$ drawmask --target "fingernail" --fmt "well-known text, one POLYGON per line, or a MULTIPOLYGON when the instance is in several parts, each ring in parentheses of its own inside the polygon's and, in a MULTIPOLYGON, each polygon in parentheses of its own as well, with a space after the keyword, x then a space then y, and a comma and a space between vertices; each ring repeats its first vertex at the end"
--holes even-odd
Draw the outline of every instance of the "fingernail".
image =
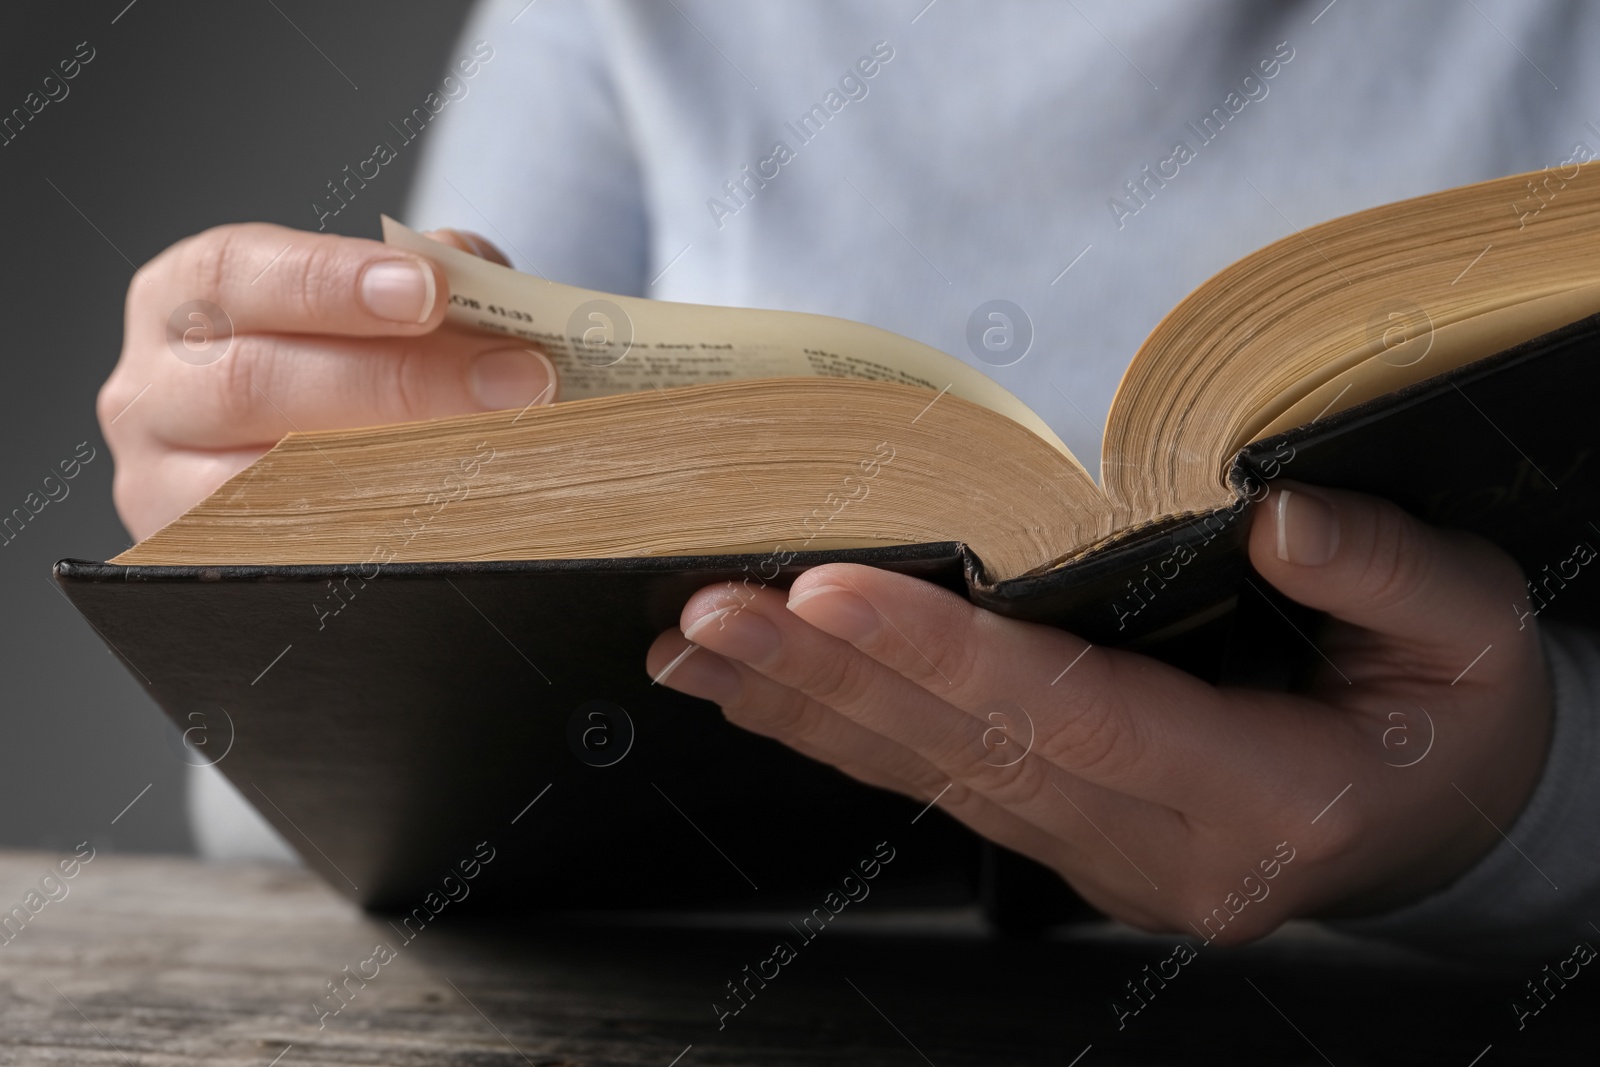
POLYGON ((665 684, 667 681, 684 662, 696 652, 701 650, 700 646, 690 643, 677 655, 662 668, 652 679, 652 685, 665 684))
POLYGON ((787 604, 788 609, 810 624, 834 636, 854 644, 865 642, 877 633, 881 626, 878 612, 863 597, 843 587, 830 585, 821 585, 792 595, 787 604))
POLYGON ((1278 492, 1275 512, 1276 524, 1276 551, 1278 558, 1298 565, 1317 566, 1327 563, 1336 552, 1339 541, 1339 522, 1337 512, 1328 503, 1308 493, 1283 489, 1278 492))
POLYGON ((469 231, 456 231, 460 236, 473 250, 475 255, 483 259, 497 263, 505 263, 503 255, 483 238, 469 231))
POLYGON ((362 273, 359 284, 360 300, 369 312, 375 316, 392 322, 409 323, 424 323, 432 312, 437 295, 433 272, 415 259, 391 259, 370 264, 362 273))
POLYGON ((536 402, 548 403, 554 396, 555 369, 549 359, 535 348, 505 348, 483 353, 474 360, 468 372, 469 387, 476 400, 487 410, 497 410, 526 407, 536 402))
MULTIPOLYGON (((701 654, 691 656, 681 655, 675 662, 676 666, 657 677, 660 683, 678 691, 720 704, 730 703, 737 697, 741 684, 737 669, 723 657, 700 648, 701 654)), ((685 652, 697 650, 698 646, 691 644, 685 652)))
POLYGON ((781 646, 781 635, 772 623, 741 603, 714 611, 698 619, 683 632, 689 641, 733 659, 759 666, 772 658, 781 646))
POLYGON ((437 242, 469 252, 477 257, 502 265, 509 265, 499 250, 475 233, 451 228, 442 228, 423 232, 423 235, 437 242))

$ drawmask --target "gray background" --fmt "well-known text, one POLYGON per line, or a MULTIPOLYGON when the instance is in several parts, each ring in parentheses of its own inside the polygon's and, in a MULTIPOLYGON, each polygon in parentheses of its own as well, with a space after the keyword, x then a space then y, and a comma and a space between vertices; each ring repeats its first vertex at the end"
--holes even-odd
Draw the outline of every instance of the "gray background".
MULTIPOLYGON (((166 720, 48 579, 50 565, 60 557, 107 559, 130 544, 110 501, 112 465, 94 417, 94 396, 118 357, 123 297, 134 269, 181 236, 224 222, 258 220, 314 229, 312 202, 342 167, 365 157, 381 129, 417 105, 443 74, 467 0, 240 0, 226 4, 161 0, 8 6, 0 50, 0 114, 7 114, 84 40, 97 52, 62 100, 47 105, 13 142, 0 147, 0 203, 4 204, 0 322, 6 324, 0 366, 0 514, 8 514, 86 439, 98 451, 62 500, 48 504, 0 554, 0 846, 56 848, 83 840, 125 851, 186 851, 192 847, 183 816, 183 765, 168 741, 166 720), (148 785, 150 789, 119 819, 118 813, 148 785)), ((377 213, 399 211, 417 154, 409 151, 388 167, 328 229, 377 237, 377 213)))

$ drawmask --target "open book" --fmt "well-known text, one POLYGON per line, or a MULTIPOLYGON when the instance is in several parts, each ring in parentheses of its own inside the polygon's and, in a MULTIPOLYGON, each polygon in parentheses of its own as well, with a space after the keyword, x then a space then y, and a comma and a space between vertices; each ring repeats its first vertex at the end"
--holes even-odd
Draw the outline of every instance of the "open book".
POLYGON ((1241 448, 1483 358, 1600 310, 1600 163, 1565 174, 1504 178, 1353 214, 1281 239, 1214 275, 1168 314, 1132 359, 1108 414, 1099 484, 1023 402, 958 359, 875 327, 809 314, 675 304, 590 292, 519 273, 434 243, 385 218, 386 241, 441 262, 451 286, 450 322, 523 338, 547 352, 561 373, 554 406, 362 429, 294 434, 180 518, 115 559, 118 564, 295 564, 635 557, 965 542, 994 583, 1050 569, 1156 522, 1226 507, 1244 491, 1227 474, 1241 448), (1518 208, 1535 176, 1552 195, 1535 214, 1518 208))
POLYGON ((211 740, 193 759, 216 764, 332 885, 365 904, 411 909, 476 842, 490 838, 502 857, 471 899, 519 908, 763 904, 856 857, 844 826, 913 826, 918 840, 896 861, 897 907, 915 882, 942 901, 968 900, 983 867, 975 840, 955 824, 727 724, 713 708, 650 683, 644 652, 697 588, 784 585, 805 567, 839 559, 895 569, 955 588, 988 609, 1152 654, 1208 680, 1283 685, 1317 656, 1305 639, 1316 624, 1251 580, 1243 541, 1252 503, 1274 476, 1382 495, 1429 522, 1478 531, 1517 558, 1530 579, 1527 601, 1507 606, 1507 627, 1538 615, 1595 623, 1600 585, 1577 574, 1600 540, 1600 447, 1592 426, 1600 347, 1600 163, 1574 171, 1500 180, 1361 213, 1288 237, 1216 275, 1165 318, 1133 360, 1111 410, 1099 486, 1024 404, 955 359, 879 330, 815 316, 655 303, 586 292, 514 273, 387 226, 391 243, 436 257, 448 272, 455 325, 498 330, 540 345, 560 367, 562 395, 554 406, 291 437, 180 518, 109 563, 61 560, 55 580, 187 737, 211 740), (740 874, 709 858, 698 828, 719 842, 782 842, 781 848, 739 850, 740 874))

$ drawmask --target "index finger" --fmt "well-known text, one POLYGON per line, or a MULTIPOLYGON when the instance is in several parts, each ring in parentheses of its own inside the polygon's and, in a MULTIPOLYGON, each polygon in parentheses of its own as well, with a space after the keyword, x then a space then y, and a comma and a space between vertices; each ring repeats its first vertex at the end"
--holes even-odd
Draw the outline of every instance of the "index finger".
POLYGON ((431 331, 443 321, 450 295, 442 269, 431 261, 372 240, 307 232, 264 223, 221 225, 180 242, 162 254, 146 269, 155 286, 134 285, 129 292, 130 324, 169 330, 169 315, 190 302, 206 302, 222 309, 235 332, 371 336, 413 336, 431 331))

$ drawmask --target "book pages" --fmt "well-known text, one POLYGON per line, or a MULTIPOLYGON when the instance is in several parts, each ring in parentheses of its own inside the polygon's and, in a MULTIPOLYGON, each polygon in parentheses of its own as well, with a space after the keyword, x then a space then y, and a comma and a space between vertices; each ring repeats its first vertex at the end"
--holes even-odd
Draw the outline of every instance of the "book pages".
POLYGON ((1077 463, 1047 423, 1007 390, 955 357, 892 332, 852 321, 807 313, 673 303, 585 290, 527 275, 433 241, 386 216, 382 219, 385 243, 432 259, 444 269, 451 290, 447 321, 462 327, 501 333, 534 343, 553 360, 560 377, 558 400, 570 400, 739 379, 798 377, 839 377, 898 383, 930 390, 930 405, 946 392, 983 406, 1022 426, 1077 463))

